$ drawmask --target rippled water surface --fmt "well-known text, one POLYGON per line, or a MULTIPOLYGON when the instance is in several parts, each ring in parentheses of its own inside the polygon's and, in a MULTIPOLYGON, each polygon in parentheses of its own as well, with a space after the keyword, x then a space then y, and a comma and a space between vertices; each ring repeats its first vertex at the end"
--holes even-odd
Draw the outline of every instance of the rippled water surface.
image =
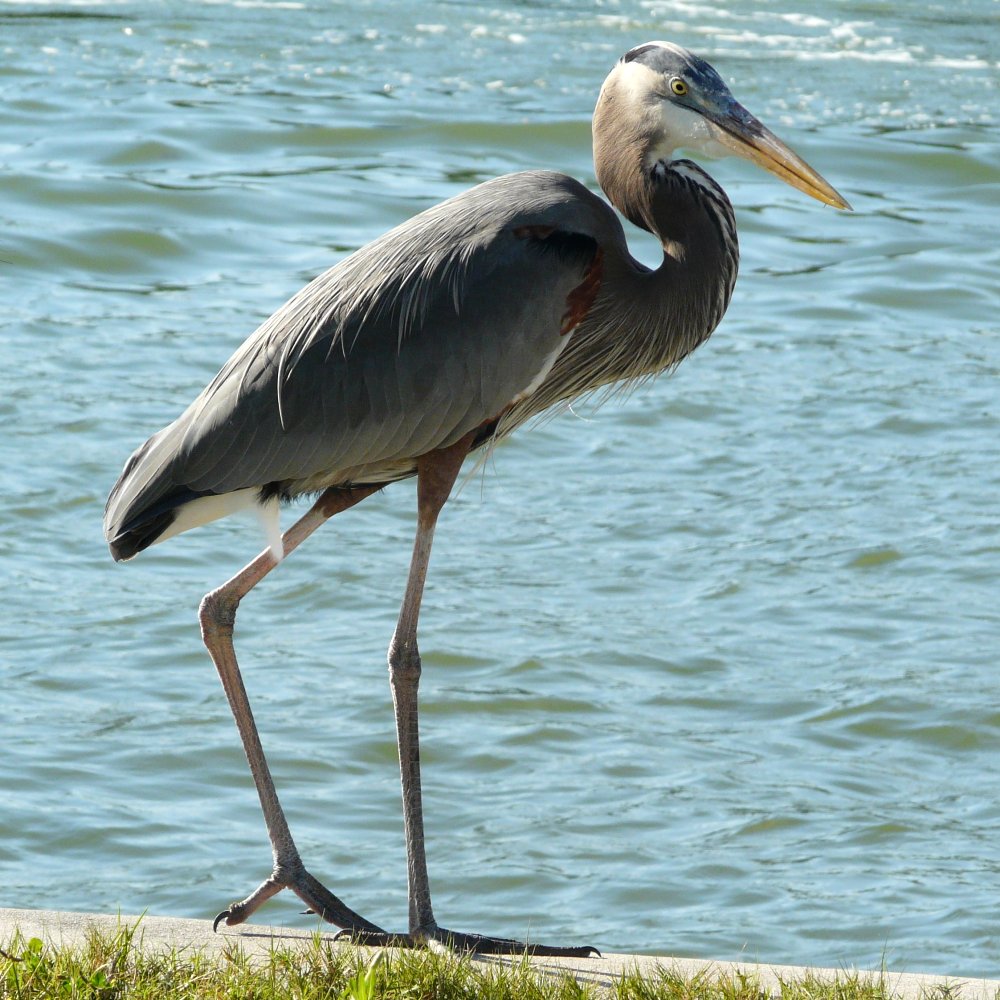
MULTIPOLYGON (((989 0, 902 4, 875 0, 555 3, 315 3, 0 3, 0 267, 2 644, 0 648, 0 881, 3 905, 210 916, 269 871, 268 845, 234 726, 194 621, 198 600, 260 547, 258 527, 235 519, 183 536, 127 566, 112 565, 99 531, 103 502, 129 451, 180 411, 256 324, 312 275, 416 211, 494 174, 535 165, 564 170, 593 185, 588 120, 602 77, 623 51, 650 38, 672 38, 711 58, 741 100, 815 164, 855 204, 852 216, 824 208, 743 162, 712 165, 737 207, 744 261, 731 312, 711 340, 674 374, 596 412, 586 404, 506 443, 444 512, 422 618, 425 799, 436 910, 446 925, 639 951, 826 965, 876 964, 962 975, 1000 975, 1000 836, 998 302, 1000 8, 989 0)), ((237 634, 247 682, 288 815, 308 865, 365 915, 397 928, 405 924, 405 877, 391 708, 384 663, 413 534, 413 484, 400 484, 332 522, 245 602, 237 634)), ((293 897, 280 896, 260 919, 310 926, 293 897)), ((654 263, 658 247, 633 230, 635 254, 654 263)))

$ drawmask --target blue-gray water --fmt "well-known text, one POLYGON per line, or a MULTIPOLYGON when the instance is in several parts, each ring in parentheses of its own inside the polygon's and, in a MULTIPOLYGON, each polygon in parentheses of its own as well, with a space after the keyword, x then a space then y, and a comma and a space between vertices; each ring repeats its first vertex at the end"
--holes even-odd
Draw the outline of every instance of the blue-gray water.
MULTIPOLYGON (((237 736, 194 618, 199 597, 254 554, 262 541, 253 522, 220 523, 174 540, 127 566, 112 565, 99 531, 103 502, 129 451, 180 411, 256 324, 312 275, 409 215, 486 177, 531 165, 562 169, 593 185, 588 118, 604 73, 634 43, 670 37, 710 57, 741 98, 854 202, 853 216, 826 209, 743 162, 712 165, 737 207, 744 261, 731 312, 711 340, 674 374, 596 412, 585 406, 510 440, 445 510, 422 616, 425 795, 436 911, 446 926, 641 951, 827 965, 878 964, 964 975, 1000 975, 1000 835, 998 301, 1000 9, 989 0, 902 4, 874 0, 555 3, 0 3, 0 276, 2 645, 0 649, 0 904, 210 917, 268 873, 268 844, 237 736)), ((308 866, 363 914, 397 929, 405 924, 405 876, 390 703, 384 662, 411 545, 413 484, 399 484, 328 525, 243 604, 237 644, 277 783, 308 866)), ((264 920, 310 925, 287 894, 260 913, 264 920)), ((635 253, 653 263, 656 244, 634 231, 635 253)))

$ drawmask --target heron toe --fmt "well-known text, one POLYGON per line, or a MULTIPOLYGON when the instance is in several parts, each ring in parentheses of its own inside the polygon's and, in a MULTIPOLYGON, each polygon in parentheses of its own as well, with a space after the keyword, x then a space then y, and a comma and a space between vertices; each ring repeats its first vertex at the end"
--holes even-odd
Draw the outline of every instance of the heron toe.
POLYGON ((600 951, 592 946, 557 946, 538 944, 515 939, 494 937, 472 933, 454 932, 438 926, 430 930, 411 934, 375 933, 345 929, 336 936, 336 940, 348 940, 353 944, 377 947, 399 947, 414 948, 442 946, 453 952, 490 955, 526 955, 542 957, 561 957, 576 958, 601 957, 600 951))
POLYGON ((372 934, 386 936, 386 932, 351 909, 317 880, 300 864, 290 872, 278 869, 244 900, 235 902, 216 916, 213 922, 213 930, 217 932, 219 925, 235 926, 246 921, 262 904, 285 888, 292 890, 312 912, 350 933, 372 934))

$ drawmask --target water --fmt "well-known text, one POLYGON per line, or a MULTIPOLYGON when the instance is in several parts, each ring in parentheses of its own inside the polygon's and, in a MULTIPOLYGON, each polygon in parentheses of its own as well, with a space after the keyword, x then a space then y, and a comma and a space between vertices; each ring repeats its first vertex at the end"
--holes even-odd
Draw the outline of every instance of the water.
MULTIPOLYGON (((596 413, 586 405, 506 444, 445 510, 422 620, 426 805, 437 912, 446 925, 637 951, 829 965, 871 964, 960 975, 1000 975, 998 600, 997 298, 1000 146, 996 135, 1000 12, 989 0, 929 4, 737 2, 478 5, 474 3, 0 3, 0 254, 3 435, 0 870, 4 905, 210 916, 268 872, 268 846, 241 750, 193 616, 200 596, 257 551, 258 528, 236 520, 184 536, 126 567, 111 564, 99 532, 102 503, 128 452, 182 408, 257 323, 317 271, 419 209, 492 175, 532 165, 563 169, 592 184, 588 119, 602 76, 622 51, 649 38, 673 38, 710 57, 746 104, 813 162, 856 206, 853 216, 827 210, 742 162, 712 166, 736 203, 743 244, 741 280, 723 327, 678 373, 596 413)), ((237 643, 276 779, 307 864, 365 915, 397 928, 405 923, 404 870, 390 703, 383 662, 410 550, 413 484, 399 484, 329 525, 244 603, 237 643)), ((261 919, 310 926, 292 898, 278 897, 261 919)), ((657 249, 636 233, 634 252, 652 263, 657 249)))

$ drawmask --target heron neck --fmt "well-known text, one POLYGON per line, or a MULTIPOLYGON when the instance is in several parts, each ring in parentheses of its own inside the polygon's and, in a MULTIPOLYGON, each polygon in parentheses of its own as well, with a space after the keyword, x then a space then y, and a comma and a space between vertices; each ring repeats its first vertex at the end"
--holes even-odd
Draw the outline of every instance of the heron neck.
POLYGON ((595 162, 598 180, 612 204, 633 223, 657 237, 664 254, 660 266, 652 269, 633 259, 618 220, 609 221, 602 240, 600 292, 586 317, 575 330, 541 386, 506 412, 497 431, 501 437, 531 417, 556 404, 605 387, 628 387, 676 365, 710 335, 726 311, 736 278, 738 247, 731 207, 721 188, 703 171, 690 161, 658 162, 651 168, 645 167, 646 145, 637 135, 627 134, 628 117, 622 125, 612 113, 598 117, 608 95, 602 95, 594 120, 595 162))
POLYGON ((664 253, 660 266, 651 271, 627 255, 608 263, 610 286, 616 288, 613 306, 599 301, 595 320, 606 335, 613 326, 615 341, 623 347, 613 377, 629 380, 645 377, 676 364, 709 336, 727 309, 738 269, 738 243, 732 207, 721 187, 700 167, 688 160, 650 162, 650 141, 627 131, 636 118, 608 113, 600 101, 595 116, 595 166, 599 183, 614 206, 633 223, 656 237, 664 253))
POLYGON ((651 214, 651 189, 645 165, 649 143, 634 131, 631 117, 615 115, 615 98, 613 94, 602 93, 595 112, 593 126, 595 171, 598 182, 613 205, 633 224, 657 236, 656 221, 651 214))

